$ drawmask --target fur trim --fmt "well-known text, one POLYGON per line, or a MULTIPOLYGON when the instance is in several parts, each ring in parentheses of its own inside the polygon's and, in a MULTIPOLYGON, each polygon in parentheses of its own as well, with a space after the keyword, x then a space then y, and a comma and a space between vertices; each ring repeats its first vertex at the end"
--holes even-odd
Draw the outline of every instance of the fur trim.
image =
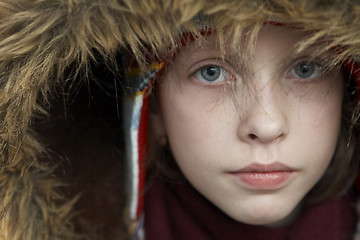
POLYGON ((66 0, 0 0, 0 118, 0 156, 2 165, 0 179, 0 204, 3 208, 0 223, 0 239, 12 240, 23 239, 71 239, 76 238, 69 225, 71 201, 64 205, 59 204, 58 182, 52 175, 51 167, 41 164, 38 159, 43 150, 31 131, 31 121, 36 115, 45 113, 44 106, 48 106, 53 93, 63 91, 64 75, 70 65, 75 67, 74 76, 90 72, 89 60, 96 61, 95 55, 99 54, 108 62, 117 63, 114 59, 116 52, 122 49, 129 49, 139 62, 144 62, 149 52, 159 56, 166 54, 168 47, 175 44, 181 31, 199 31, 198 27, 192 19, 199 14, 204 14, 210 17, 213 26, 220 30, 225 27, 236 36, 241 34, 243 28, 258 29, 265 21, 274 20, 294 25, 314 33, 299 48, 305 47, 319 39, 329 39, 328 48, 342 46, 341 52, 334 62, 341 61, 348 57, 360 61, 360 2, 356 0, 260 0, 256 1, 236 0, 211 1, 207 0, 66 0))

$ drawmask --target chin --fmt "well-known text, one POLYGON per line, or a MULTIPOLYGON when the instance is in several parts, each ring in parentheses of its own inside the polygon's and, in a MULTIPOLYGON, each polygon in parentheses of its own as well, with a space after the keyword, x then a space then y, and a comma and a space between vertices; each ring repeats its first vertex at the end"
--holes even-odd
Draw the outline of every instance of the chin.
POLYGON ((229 216, 238 221, 246 224, 253 225, 260 225, 272 227, 277 227, 286 226, 292 224, 297 219, 301 212, 301 205, 300 205, 289 211, 291 212, 285 211, 273 211, 269 212, 268 209, 261 211, 260 209, 250 212, 246 214, 241 214, 238 216, 232 216, 230 213, 229 216))
POLYGON ((248 218, 244 220, 240 221, 240 222, 251 225, 268 226, 279 226, 283 225, 279 223, 283 222, 283 218, 269 217, 265 218, 254 218, 252 219, 248 218))

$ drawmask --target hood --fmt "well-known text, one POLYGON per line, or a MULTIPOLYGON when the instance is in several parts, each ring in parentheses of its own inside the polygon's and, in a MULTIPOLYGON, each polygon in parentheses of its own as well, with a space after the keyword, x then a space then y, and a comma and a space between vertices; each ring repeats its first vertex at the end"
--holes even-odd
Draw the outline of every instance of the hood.
MULTIPOLYGON (((269 0, 263 1, 227 0, 219 1, 197 0, 101 0, 0 0, 0 91, 0 106, 1 120, 0 129, 1 175, 0 206, 2 207, 0 217, 0 239, 75 239, 81 237, 75 233, 71 223, 73 200, 66 200, 59 191, 60 182, 53 174, 54 167, 39 160, 47 151, 37 138, 31 122, 40 116, 44 116, 58 95, 66 91, 64 86, 68 84, 76 86, 78 82, 87 80, 93 66, 101 58, 115 73, 118 65, 116 55, 124 51, 128 52, 136 61, 143 72, 147 70, 149 57, 159 58, 168 55, 168 49, 176 46, 182 33, 187 32, 200 33, 201 27, 195 19, 201 15, 209 19, 210 25, 218 30, 225 28, 235 35, 245 28, 257 30, 264 22, 273 21, 294 25, 312 33, 312 37, 308 39, 299 48, 305 47, 320 39, 329 39, 327 48, 342 47, 334 63, 348 59, 360 61, 360 2, 356 0, 269 0)), ((139 162, 130 163, 131 182, 142 178, 133 174, 139 162)), ((128 217, 132 221, 139 220, 139 210, 132 209, 128 217)), ((144 98, 134 98, 135 108, 141 111, 144 98)), ((131 191, 142 191, 132 183, 131 191)), ((134 115, 134 110, 123 115, 134 115)), ((128 161, 142 160, 137 158, 128 161)))

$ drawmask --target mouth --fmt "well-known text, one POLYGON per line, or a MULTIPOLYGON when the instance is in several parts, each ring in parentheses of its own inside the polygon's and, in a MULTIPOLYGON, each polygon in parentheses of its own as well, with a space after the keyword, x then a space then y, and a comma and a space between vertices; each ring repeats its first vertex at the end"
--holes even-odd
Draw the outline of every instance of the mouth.
POLYGON ((248 188, 262 190, 274 190, 279 189, 283 187, 290 182, 293 176, 299 171, 279 162, 274 163, 265 165, 256 163, 251 164, 237 171, 227 172, 238 182, 248 188))

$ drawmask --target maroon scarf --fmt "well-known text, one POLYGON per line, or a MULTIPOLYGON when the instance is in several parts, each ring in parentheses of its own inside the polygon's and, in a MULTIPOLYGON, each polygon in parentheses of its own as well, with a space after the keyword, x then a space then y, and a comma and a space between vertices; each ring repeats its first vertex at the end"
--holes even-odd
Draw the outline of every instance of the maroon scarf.
POLYGON ((283 240, 287 239, 294 240, 314 239, 319 240, 346 240, 350 239, 354 231, 356 219, 355 215, 355 210, 352 205, 349 197, 334 198, 308 208, 302 215, 292 226, 275 228, 249 225, 237 222, 229 217, 211 203, 200 194, 189 184, 169 184, 157 179, 146 194, 145 207, 145 224, 146 240, 225 240, 229 239, 254 240, 283 240))

